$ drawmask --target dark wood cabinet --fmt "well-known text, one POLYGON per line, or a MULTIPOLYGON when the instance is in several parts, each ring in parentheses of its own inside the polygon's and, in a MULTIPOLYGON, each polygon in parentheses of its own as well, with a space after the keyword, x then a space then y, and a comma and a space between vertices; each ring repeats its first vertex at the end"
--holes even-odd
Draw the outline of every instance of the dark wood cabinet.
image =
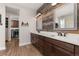
POLYGON ((41 38, 43 37, 38 35, 37 42, 37 47, 36 45, 37 49, 42 53, 40 54, 44 54, 44 47, 43 49, 44 45, 44 41, 39 39, 43 39, 41 38))
POLYGON ((68 51, 57 46, 53 45, 54 51, 53 50, 54 54, 53 52, 54 56, 69 56, 74 54, 69 54, 69 52, 68 51))
POLYGON ((36 34, 32 33, 31 36, 32 39, 31 40, 32 44, 45 56, 76 56, 74 55, 79 56, 79 46, 69 43, 58 40, 50 38, 36 34))
POLYGON ((39 40, 43 38, 42 37, 38 35, 34 34, 31 34, 32 41, 31 39, 32 45, 34 45, 43 55, 43 48, 44 44, 43 46, 43 40, 39 40))
POLYGON ((54 52, 55 50, 51 44, 45 41, 43 42, 45 42, 44 45, 44 55, 46 56, 50 56, 54 55, 54 52))
POLYGON ((75 56, 79 56, 79 46, 75 46, 75 56))
POLYGON ((55 39, 51 39, 49 37, 46 41, 54 45, 53 46, 53 47, 57 49, 58 46, 58 50, 60 47, 61 51, 63 51, 65 53, 69 55, 74 55, 74 46, 75 45, 71 44, 61 41, 55 39), (57 47, 55 47, 55 46, 56 46, 57 47))
MULTIPOLYGON (((69 55, 73 56, 74 54, 74 45, 64 42, 58 40, 52 39, 46 37, 45 41, 46 41, 45 47, 46 46, 46 47, 44 48, 49 47, 48 51, 50 51, 49 54, 49 55, 60 56, 71 56, 69 55), (47 47, 46 43, 47 44, 49 45, 47 47)), ((48 53, 47 52, 47 54, 48 54, 48 53)))

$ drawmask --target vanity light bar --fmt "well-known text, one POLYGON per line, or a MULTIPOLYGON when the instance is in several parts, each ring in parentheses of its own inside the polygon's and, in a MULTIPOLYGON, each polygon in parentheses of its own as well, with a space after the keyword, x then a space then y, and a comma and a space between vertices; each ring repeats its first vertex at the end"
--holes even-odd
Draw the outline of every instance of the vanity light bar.
POLYGON ((41 13, 39 13, 34 17, 37 17, 41 15, 41 13))

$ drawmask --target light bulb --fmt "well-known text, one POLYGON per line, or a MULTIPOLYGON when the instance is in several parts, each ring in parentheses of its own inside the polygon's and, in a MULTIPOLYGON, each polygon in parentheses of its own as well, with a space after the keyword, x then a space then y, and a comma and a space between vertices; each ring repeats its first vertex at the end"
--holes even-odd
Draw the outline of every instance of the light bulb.
POLYGON ((53 3, 50 5, 54 6, 58 3, 53 3))

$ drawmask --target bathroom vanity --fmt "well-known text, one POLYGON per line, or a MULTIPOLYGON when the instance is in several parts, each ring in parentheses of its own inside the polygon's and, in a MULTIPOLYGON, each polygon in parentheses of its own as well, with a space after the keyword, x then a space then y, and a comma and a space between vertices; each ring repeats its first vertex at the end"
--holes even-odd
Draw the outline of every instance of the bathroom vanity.
POLYGON ((52 36, 45 34, 47 35, 36 33, 31 33, 31 39, 32 45, 36 47, 44 56, 78 56, 79 54, 79 46, 78 41, 77 41, 73 39, 69 39, 71 40, 66 39, 63 37, 59 37, 59 39, 57 35, 57 37, 52 36), (61 39, 63 38, 64 38, 65 39, 61 39))
MULTIPOLYGON (((49 32, 53 33, 51 32, 53 32, 72 33, 70 32, 74 33, 72 32, 77 33, 79 33, 79 12, 78 14, 79 10, 79 4, 73 3, 69 4, 60 4, 62 5, 56 4, 60 6, 59 7, 53 6, 57 8, 51 8, 51 10, 46 13, 42 12, 44 13, 38 12, 42 14, 38 17, 37 18, 36 23, 37 27, 36 25, 37 32, 39 30, 49 32)), ((76 35, 78 37, 74 37, 74 35, 70 36, 72 35, 67 35, 66 37, 55 35, 50 35, 50 33, 44 33, 46 34, 42 33, 31 33, 31 41, 34 46, 44 55, 47 56, 45 55, 49 56, 47 55, 52 56, 74 56, 79 55, 79 34, 78 36, 76 35)))

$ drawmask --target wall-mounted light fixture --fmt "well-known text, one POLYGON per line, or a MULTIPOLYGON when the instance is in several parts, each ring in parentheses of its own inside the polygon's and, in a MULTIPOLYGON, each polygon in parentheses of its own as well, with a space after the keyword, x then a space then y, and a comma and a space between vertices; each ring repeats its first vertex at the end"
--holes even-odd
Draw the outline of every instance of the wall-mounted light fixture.
POLYGON ((40 13, 39 13, 34 17, 36 18, 42 14, 40 13))
POLYGON ((29 26, 29 23, 28 22, 24 23, 26 22, 22 22, 21 25, 24 26, 29 26))

